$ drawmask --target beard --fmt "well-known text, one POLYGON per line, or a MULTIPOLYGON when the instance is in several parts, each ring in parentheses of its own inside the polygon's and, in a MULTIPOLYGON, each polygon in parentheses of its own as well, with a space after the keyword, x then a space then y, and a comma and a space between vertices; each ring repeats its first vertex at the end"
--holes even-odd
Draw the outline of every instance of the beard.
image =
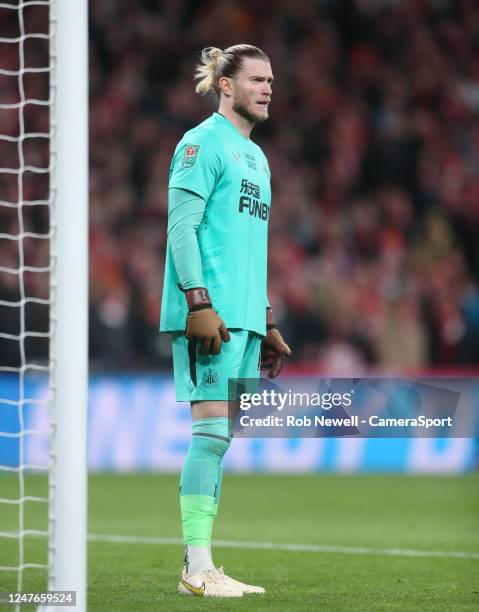
POLYGON ((268 113, 262 115, 256 114, 249 110, 247 106, 247 102, 243 96, 238 96, 235 100, 233 104, 233 110, 239 115, 248 121, 253 125, 258 122, 265 122, 268 118, 268 113))

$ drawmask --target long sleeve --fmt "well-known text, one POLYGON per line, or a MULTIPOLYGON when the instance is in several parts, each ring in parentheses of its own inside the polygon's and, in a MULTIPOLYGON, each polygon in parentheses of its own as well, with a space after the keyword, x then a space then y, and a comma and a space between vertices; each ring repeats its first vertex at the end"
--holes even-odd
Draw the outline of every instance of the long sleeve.
POLYGON ((197 231, 202 220, 206 204, 204 200, 194 193, 180 188, 169 188, 168 217, 168 239, 175 267, 181 287, 185 289, 205 286, 202 274, 200 252, 197 237, 197 231))

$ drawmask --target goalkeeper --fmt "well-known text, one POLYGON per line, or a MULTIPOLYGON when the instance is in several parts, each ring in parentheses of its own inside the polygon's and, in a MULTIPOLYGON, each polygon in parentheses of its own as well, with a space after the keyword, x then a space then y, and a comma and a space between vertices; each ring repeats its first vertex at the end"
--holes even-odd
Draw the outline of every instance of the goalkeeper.
POLYGON ((265 593, 263 588, 244 584, 227 576, 213 565, 210 545, 213 521, 217 513, 221 489, 222 459, 231 443, 233 420, 228 418, 228 378, 259 378, 260 366, 271 377, 279 375, 284 357, 292 353, 275 326, 275 320, 267 299, 267 235, 271 203, 270 170, 264 153, 249 137, 254 124, 267 120, 273 78, 268 56, 257 47, 241 44, 222 50, 215 48, 204 49, 196 73, 198 94, 214 91, 220 101, 218 111, 184 135, 176 148, 170 168, 168 235, 160 331, 172 333, 173 359, 177 401, 191 401, 193 434, 180 479, 180 501, 185 547, 185 563, 178 587, 181 594, 218 597, 241 597, 245 592, 265 593))

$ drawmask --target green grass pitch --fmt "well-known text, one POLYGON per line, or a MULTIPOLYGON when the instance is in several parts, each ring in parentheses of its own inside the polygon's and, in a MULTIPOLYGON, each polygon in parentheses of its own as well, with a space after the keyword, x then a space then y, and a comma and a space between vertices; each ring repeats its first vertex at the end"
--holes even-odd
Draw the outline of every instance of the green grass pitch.
MULTIPOLYGON (((180 544, 89 542, 89 610, 94 612, 177 610, 255 610, 276 611, 309 610, 346 611, 415 610, 428 611, 479 610, 479 476, 331 475, 251 475, 225 474, 221 506, 214 530, 214 539, 259 543, 336 546, 337 552, 309 552, 279 549, 223 547, 214 549, 214 561, 235 578, 266 587, 267 595, 251 595, 235 601, 183 597, 176 594, 177 581, 182 563, 182 548, 180 544), (404 556, 382 553, 386 549, 469 553, 463 557, 404 556), (369 549, 358 554, 357 548, 369 549)), ((176 538, 181 536, 177 494, 178 476, 157 474, 129 475, 91 475, 89 483, 89 533, 176 538)), ((25 506, 25 528, 46 528, 46 511, 44 505, 28 501, 25 506)), ((25 561, 43 562, 47 559, 45 539, 27 537, 25 561)), ((0 504, 0 530, 16 530, 18 525, 18 507, 0 504)), ((0 538, 0 566, 16 564, 18 560, 16 541, 0 538)), ((43 591, 46 587, 44 570, 26 570, 23 591, 43 591)), ((15 497, 18 493, 17 477, 3 476, 0 480, 0 497, 15 497)), ((32 476, 26 478, 26 495, 45 494, 46 479, 32 476)), ((0 591, 16 590, 15 575, 0 571, 0 591)))

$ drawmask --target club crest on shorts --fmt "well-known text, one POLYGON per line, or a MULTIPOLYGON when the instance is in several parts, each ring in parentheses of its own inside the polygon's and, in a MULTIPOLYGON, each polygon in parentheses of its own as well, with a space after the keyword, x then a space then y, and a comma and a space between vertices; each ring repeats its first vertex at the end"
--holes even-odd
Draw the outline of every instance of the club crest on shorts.
POLYGON ((182 168, 191 168, 195 163, 197 159, 199 153, 200 145, 187 144, 184 151, 182 162, 182 168))
POLYGON ((208 369, 203 375, 202 380, 202 384, 210 386, 217 385, 219 381, 219 379, 218 375, 215 371, 210 368, 208 368, 208 369))

